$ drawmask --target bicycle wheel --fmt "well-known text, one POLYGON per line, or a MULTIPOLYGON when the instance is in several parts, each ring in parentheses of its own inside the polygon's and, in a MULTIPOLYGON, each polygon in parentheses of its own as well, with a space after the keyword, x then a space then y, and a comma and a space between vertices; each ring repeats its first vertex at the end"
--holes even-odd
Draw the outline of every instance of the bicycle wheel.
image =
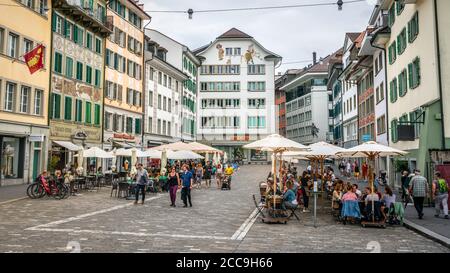
POLYGON ((32 183, 27 189, 27 195, 32 199, 42 198, 45 194, 45 190, 40 183, 32 183))

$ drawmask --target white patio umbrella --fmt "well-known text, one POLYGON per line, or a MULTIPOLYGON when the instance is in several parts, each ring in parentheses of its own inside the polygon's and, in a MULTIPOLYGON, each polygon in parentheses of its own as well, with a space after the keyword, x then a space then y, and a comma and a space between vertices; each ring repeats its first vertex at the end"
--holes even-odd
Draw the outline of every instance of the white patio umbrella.
MULTIPOLYGON (((272 134, 260 140, 244 145, 243 148, 250 149, 257 149, 255 150, 267 149, 271 150, 275 155, 275 160, 277 155, 278 154, 282 155, 284 151, 285 152, 290 151, 304 151, 309 149, 308 147, 303 145, 299 143, 286 138, 278 134, 272 134)), ((276 174, 276 161, 273 168, 274 182, 274 204, 275 202, 275 196, 277 183, 276 174)))
POLYGON ((178 151, 168 151, 167 154, 167 158, 170 159, 178 160, 197 159, 203 159, 204 157, 198 154, 191 151, 185 150, 182 150, 178 151))
POLYGON ((162 151, 161 155, 160 170, 164 169, 166 167, 167 163, 167 162, 168 156, 167 158, 168 153, 170 150, 168 152, 168 150, 164 148, 162 151))
MULTIPOLYGON (((338 152, 336 155, 344 157, 361 157, 368 158, 369 164, 369 183, 371 186, 372 194, 374 190, 374 182, 373 165, 375 161, 375 158, 379 157, 392 156, 399 156, 406 155, 407 152, 400 150, 387 146, 380 144, 374 141, 369 141, 360 145, 350 148, 343 152, 338 152)), ((372 212, 374 209, 374 203, 372 200, 372 212)), ((374 221, 374 215, 372 220, 374 221)))
POLYGON ((192 142, 187 144, 190 148, 186 150, 190 150, 197 153, 207 153, 205 154, 212 153, 223 153, 222 151, 213 147, 197 142, 192 142))
MULTIPOLYGON (((345 152, 347 150, 346 149, 322 141, 309 145, 310 150, 308 151, 299 152, 299 155, 303 156, 311 160, 316 161, 317 164, 316 173, 320 163, 321 172, 321 176, 323 179, 324 171, 323 167, 324 163, 324 160, 329 157, 333 158, 338 157, 337 153, 345 152)), ((323 182, 322 184, 322 188, 324 186, 323 182)))
POLYGON ((142 152, 141 157, 151 158, 156 159, 161 159, 162 155, 162 151, 151 149, 145 150, 147 151, 142 152))
POLYGON ((83 156, 84 149, 82 147, 82 149, 78 151, 77 158, 77 166, 78 164, 77 170, 76 170, 79 175, 82 175, 84 171, 83 164, 84 157, 83 156))
POLYGON ((88 158, 113 158, 114 156, 107 152, 97 147, 92 147, 87 150, 83 151, 83 157, 88 158))
POLYGON ((169 150, 175 151, 182 150, 191 150, 191 146, 188 144, 181 141, 177 142, 168 144, 161 145, 153 148, 152 149, 163 151, 164 149, 169 150))

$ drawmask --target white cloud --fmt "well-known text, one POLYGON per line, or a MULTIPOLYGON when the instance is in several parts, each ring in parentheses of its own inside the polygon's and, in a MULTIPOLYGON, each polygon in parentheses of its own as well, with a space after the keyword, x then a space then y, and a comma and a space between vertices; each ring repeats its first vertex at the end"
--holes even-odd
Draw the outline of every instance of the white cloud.
MULTIPOLYGON (((330 3, 330 0, 309 0, 305 1, 287 0, 283 1, 263 0, 252 1, 248 0, 229 0, 223 1, 201 0, 144 0, 145 8, 152 17, 149 27, 156 29, 193 49, 197 48, 208 43, 229 29, 235 27, 247 33, 255 38, 266 48, 282 56, 284 62, 289 62, 301 60, 311 60, 313 51, 317 52, 319 57, 324 57, 342 46, 345 32, 356 32, 361 31, 366 27, 373 8, 368 2, 364 2, 352 4, 344 4, 342 11, 338 11, 336 6, 329 6, 251 11, 244 11, 213 13, 195 13, 196 10, 249 7, 274 6, 313 3, 330 3), (156 13, 151 10, 180 10, 187 11, 190 7, 194 10, 193 19, 189 21, 187 13, 156 13)), ((277 71, 283 71, 289 68, 300 68, 308 64, 306 63, 284 65, 277 71)))

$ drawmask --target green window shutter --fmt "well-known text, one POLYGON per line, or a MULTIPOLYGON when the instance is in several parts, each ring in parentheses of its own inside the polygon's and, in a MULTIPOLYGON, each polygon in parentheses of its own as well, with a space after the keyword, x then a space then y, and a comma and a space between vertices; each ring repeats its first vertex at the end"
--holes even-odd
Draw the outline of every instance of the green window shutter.
POLYGON ((65 97, 65 102, 64 115, 64 119, 70 121, 72 120, 72 98, 70 97, 65 97))
POLYGON ((413 64, 411 63, 409 64, 408 65, 408 73, 409 79, 408 77, 409 88, 412 89, 413 87, 413 64))
POLYGON ((95 111, 94 118, 94 124, 96 125, 100 125, 100 118, 101 106, 99 104, 95 104, 94 113, 95 111))
POLYGON ((388 54, 389 64, 392 64, 392 47, 391 45, 388 49, 388 54))
POLYGON ((401 96, 402 96, 403 88, 403 79, 402 81, 403 77, 401 73, 398 77, 399 94, 401 96))
POLYGON ((90 66, 86 66, 86 82, 90 84, 92 83, 92 68, 90 66))
POLYGON ((50 105, 51 103, 50 107, 49 116, 52 120, 54 117, 54 111, 55 99, 55 95, 53 92, 51 95, 50 105))
POLYGON ((68 78, 72 78, 73 76, 73 59, 69 57, 66 57, 66 75, 68 78))
POLYGON ((76 102, 76 121, 78 122, 82 122, 82 107, 83 109, 82 105, 83 107, 82 101, 77 99, 76 102))
POLYGON ((416 66, 416 72, 417 80, 416 87, 420 85, 421 79, 420 64, 420 58, 418 57, 415 62, 416 63, 415 68, 416 66))
POLYGON ((86 109, 85 122, 89 124, 91 124, 92 121, 91 118, 92 111, 91 106, 91 102, 86 102, 86 109))
POLYGON ((78 43, 78 27, 79 26, 75 25, 73 27, 73 40, 77 45, 78 43))
POLYGON ((100 70, 96 69, 95 70, 95 86, 100 87, 101 75, 101 74, 100 70))
POLYGON ((52 12, 52 31, 55 32, 56 32, 56 18, 57 16, 55 12, 52 12))
POLYGON ((61 117, 61 95, 57 94, 53 94, 55 95, 55 101, 54 99, 55 104, 55 108, 54 112, 55 110, 54 117, 56 119, 60 119, 61 117))
POLYGON ((140 134, 141 132, 141 119, 135 119, 135 134, 140 134))
POLYGON ((83 79, 83 64, 81 62, 77 62, 77 67, 76 76, 77 80, 78 80, 82 81, 83 79))

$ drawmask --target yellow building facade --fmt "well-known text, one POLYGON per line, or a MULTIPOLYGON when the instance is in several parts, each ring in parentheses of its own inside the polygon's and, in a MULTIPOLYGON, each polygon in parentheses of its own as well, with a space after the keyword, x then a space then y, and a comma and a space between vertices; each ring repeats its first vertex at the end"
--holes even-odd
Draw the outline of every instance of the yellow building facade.
POLYGON ((107 14, 113 18, 113 32, 106 40, 105 68, 104 129, 103 145, 105 149, 111 149, 115 147, 121 147, 142 146, 143 118, 143 96, 144 66, 143 62, 144 26, 144 20, 149 20, 151 17, 144 12, 143 5, 131 0, 110 0, 108 6, 107 14))
POLYGON ((7 185, 28 183, 46 168, 49 135, 48 116, 49 81, 50 75, 51 21, 51 1, 30 0, 26 1, 6 0, 2 2, 0 21, 0 186, 7 185), (45 47, 44 53, 43 68, 31 74, 22 56, 41 44, 45 47))

